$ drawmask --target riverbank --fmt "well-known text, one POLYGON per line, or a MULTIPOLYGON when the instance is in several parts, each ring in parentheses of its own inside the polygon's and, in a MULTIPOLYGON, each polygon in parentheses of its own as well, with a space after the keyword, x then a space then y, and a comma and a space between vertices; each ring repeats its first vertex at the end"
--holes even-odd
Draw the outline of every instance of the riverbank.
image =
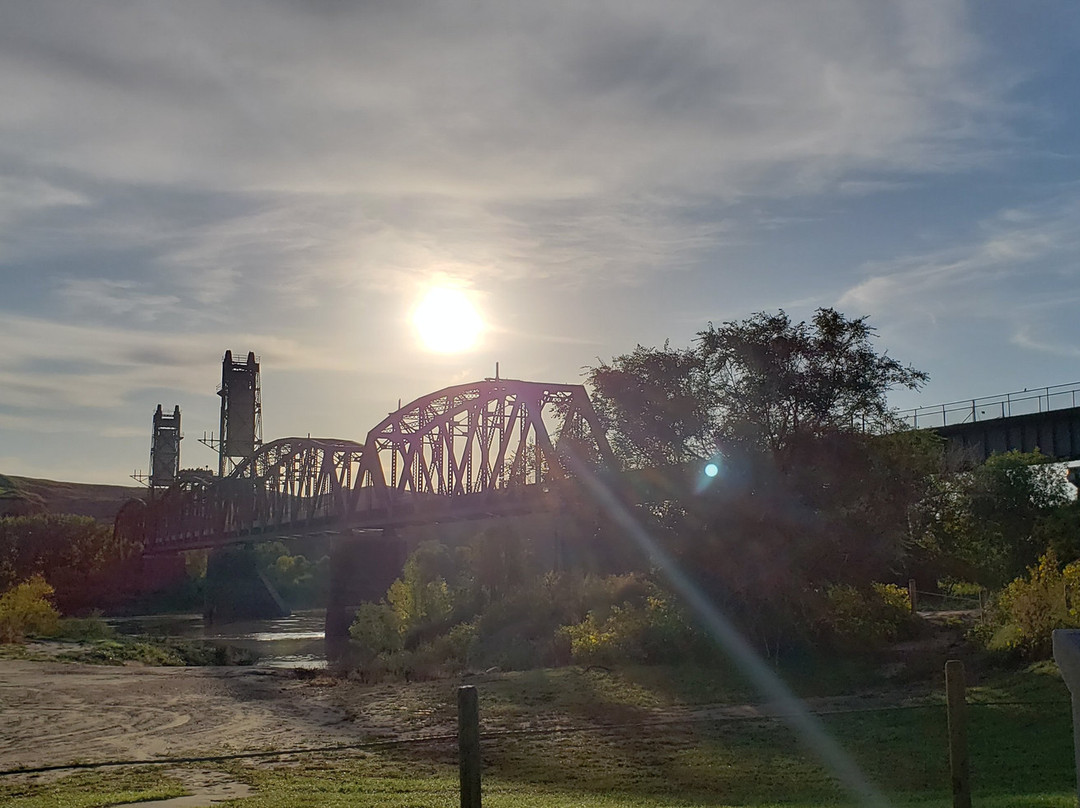
MULTIPOLYGON (((576 668, 483 674, 450 681, 370 684, 323 673, 251 668, 196 668, 110 667, 0 660, 0 762, 0 802, 23 808, 59 804, 57 794, 113 791, 140 771, 156 773, 143 784, 163 784, 178 766, 221 772, 252 790, 244 806, 277 808, 318 804, 330 806, 437 806, 453 802, 457 687, 463 681, 479 687, 484 730, 485 802, 492 805, 599 806, 771 805, 792 801, 799 805, 845 804, 842 789, 778 716, 737 679, 710 668, 644 668, 622 671, 576 668), (74 773, 9 774, 12 769, 144 761, 164 763, 151 769, 127 765, 74 773)), ((1050 665, 1022 671, 996 672, 972 689, 972 757, 980 805, 1071 806, 1072 765, 1069 696, 1050 665)), ((941 682, 935 679, 883 688, 880 680, 857 685, 836 679, 796 683, 827 730, 897 804, 947 805, 948 777, 941 682)))
POLYGON ((220 752, 340 743, 356 739, 345 712, 319 698, 319 689, 297 679, 292 672, 236 667, 202 667, 96 666, 70 663, 0 660, 0 706, 5 720, 0 723, 0 746, 3 769, 54 766, 74 762, 132 761, 220 752))

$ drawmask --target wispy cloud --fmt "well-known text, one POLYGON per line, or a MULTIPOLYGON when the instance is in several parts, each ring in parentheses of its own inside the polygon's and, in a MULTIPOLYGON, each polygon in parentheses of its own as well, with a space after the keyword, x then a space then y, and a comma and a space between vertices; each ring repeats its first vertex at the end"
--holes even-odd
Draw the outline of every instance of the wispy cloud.
POLYGON ((1073 290, 1078 268, 1072 260, 1080 243, 1080 201, 1069 199, 1054 205, 1026 210, 1010 208, 981 224, 978 235, 967 243, 928 254, 913 255, 867 265, 863 272, 869 276, 842 294, 838 304, 864 311, 888 313, 893 317, 914 318, 958 315, 962 313, 999 317, 1018 310, 1010 293, 1017 284, 1036 294, 1049 290, 1057 297, 1063 286, 1073 290))
POLYGON ((214 378, 214 365, 220 361, 223 340, 239 349, 257 344, 281 371, 338 371, 355 369, 352 357, 340 357, 329 351, 314 352, 292 340, 267 333, 240 332, 199 335, 165 333, 151 329, 89 327, 59 324, 52 320, 18 316, 0 317, 0 342, 6 347, 0 357, 0 405, 44 416, 51 412, 120 407, 136 392, 155 389, 202 395, 214 378))
MULTIPOLYGON (((613 5, 568 2, 369 4, 237 1, 224 4, 42 3, 5 7, 0 33, 0 354, 0 428, 13 435, 28 418, 44 431, 84 407, 102 416, 98 432, 123 438, 130 415, 103 415, 160 394, 203 393, 224 348, 257 349, 278 372, 311 380, 334 417, 360 435, 370 419, 351 410, 361 398, 384 401, 493 362, 572 373, 611 343, 634 344, 636 323, 623 323, 617 340, 606 301, 665 291, 634 310, 678 324, 711 302, 665 294, 693 276, 701 289, 735 289, 745 277, 717 256, 774 242, 837 204, 902 192, 932 178, 980 168, 1014 145, 1013 75, 989 59, 964 0, 815 0, 780 5, 744 0, 629 0, 613 5), (405 310, 423 283, 446 277, 489 299, 494 330, 506 340, 452 367, 409 354, 405 310), (542 353, 553 342, 586 347, 586 355, 542 353), (780 200, 811 200, 798 210, 780 200), (726 283, 700 283, 714 273, 726 283)), ((996 273, 1010 277, 1018 255, 1062 255, 1067 234, 1003 215, 975 246, 866 267, 868 278, 844 297, 861 305, 912 305, 996 273)), ((279 393, 309 416, 298 387, 279 393)), ((805 298, 812 289, 781 288, 782 298, 805 298)))
POLYGON ((927 368, 950 362, 968 370, 953 374, 960 379, 971 375, 959 390, 945 382, 945 396, 972 395, 1010 386, 1052 383, 1076 376, 1055 360, 1078 357, 1073 311, 1080 302, 1080 268, 1075 261, 1080 245, 1080 199, 1060 199, 1054 204, 1004 210, 981 225, 977 236, 966 243, 933 253, 907 257, 864 267, 868 277, 840 296, 840 307, 873 315, 875 324, 888 334, 892 343, 903 339, 927 368), (992 346, 990 355, 981 355, 978 344, 992 346))
POLYGON ((968 163, 987 146, 985 124, 1001 111, 994 87, 978 69, 979 48, 968 32, 962 2, 869 4, 832 0, 780 7, 750 2, 625 3, 616 13, 593 6, 425 6, 421 9, 344 7, 328 13, 304 4, 206 6, 182 16, 159 4, 136 9, 107 3, 58 11, 48 4, 9 14, 0 41, 0 86, 15 100, 0 116, 5 142, 18 146, 19 160, 59 177, 54 193, 82 199, 78 184, 141 189, 144 202, 165 187, 246 200, 243 208, 209 225, 197 224, 197 212, 165 211, 159 256, 158 274, 184 269, 195 277, 195 302, 205 304, 270 273, 279 278, 321 271, 378 283, 440 256, 466 273, 541 271, 565 278, 592 271, 611 283, 614 266, 660 272, 697 246, 722 243, 723 229, 685 216, 686 206, 722 206, 747 197, 813 193, 842 182, 847 190, 892 182, 888 172, 935 172, 968 163), (608 253, 623 244, 636 260, 608 253), (379 261, 344 260, 343 250, 379 261))

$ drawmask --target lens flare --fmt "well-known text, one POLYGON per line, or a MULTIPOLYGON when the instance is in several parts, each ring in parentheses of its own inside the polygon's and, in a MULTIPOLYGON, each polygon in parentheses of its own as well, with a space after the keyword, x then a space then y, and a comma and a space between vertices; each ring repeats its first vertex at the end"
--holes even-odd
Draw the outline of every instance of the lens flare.
POLYGON ((889 803, 878 789, 868 780, 854 761, 832 737, 820 719, 808 711, 803 703, 760 657, 735 627, 699 588, 620 500, 594 473, 590 467, 575 457, 567 457, 577 477, 611 519, 646 553, 652 564, 662 572, 678 596, 687 604, 710 634, 746 677, 769 702, 774 714, 787 723, 830 770, 859 805, 874 808, 888 808, 889 803))

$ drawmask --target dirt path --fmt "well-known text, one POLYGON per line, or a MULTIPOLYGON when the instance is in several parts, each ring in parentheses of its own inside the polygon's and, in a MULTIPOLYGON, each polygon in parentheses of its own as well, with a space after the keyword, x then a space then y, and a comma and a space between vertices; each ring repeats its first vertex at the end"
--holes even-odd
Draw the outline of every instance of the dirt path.
POLYGON ((0 660, 0 767, 4 769, 57 765, 78 761, 137 760, 214 753, 348 743, 361 739, 343 707, 332 703, 322 692, 285 672, 248 668, 186 668, 106 667, 71 664, 0 660))
MULTIPOLYGON (((323 676, 304 680, 290 671, 241 667, 205 668, 108 667, 65 663, 0 660, 0 771, 84 762, 133 761, 357 744, 371 740, 449 734, 456 730, 455 681, 370 685, 323 676)), ((702 705, 638 709, 632 719, 664 722, 769 714, 775 711, 764 705, 702 705)), ((486 730, 565 727, 591 719, 541 711, 509 712, 485 718, 486 730)), ((812 699, 808 705, 815 711, 880 707, 915 695, 910 691, 812 699)))

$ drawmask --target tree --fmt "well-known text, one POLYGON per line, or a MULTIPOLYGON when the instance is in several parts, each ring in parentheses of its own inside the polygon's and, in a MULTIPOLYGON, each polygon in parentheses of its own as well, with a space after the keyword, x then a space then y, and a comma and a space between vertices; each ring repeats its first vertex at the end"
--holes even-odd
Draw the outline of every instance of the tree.
POLYGON ((104 606, 122 597, 132 584, 131 563, 137 563, 140 547, 114 536, 111 528, 88 517, 59 514, 39 514, 30 516, 0 517, 0 588, 5 588, 34 575, 41 575, 54 587, 56 604, 64 613, 104 606))
POLYGON ((757 314, 700 331, 694 348, 642 348, 589 370, 588 377, 615 448, 637 466, 722 456, 718 473, 706 487, 653 510, 669 544, 686 570, 749 631, 774 649, 784 631, 811 623, 830 584, 865 585, 896 573, 908 538, 908 514, 939 464, 940 446, 925 436, 885 434, 892 423, 886 396, 895 387, 918 387, 928 376, 877 351, 866 318, 849 319, 832 309, 819 309, 810 322, 793 323, 785 312, 757 314))
POLYGON ((1071 502, 1072 495, 1064 473, 1051 459, 1037 451, 1028 453, 1013 451, 992 455, 986 462, 970 471, 938 479, 935 495, 924 502, 921 515, 921 544, 934 555, 958 561, 966 567, 967 574, 987 586, 998 587, 1023 574, 1052 543, 1064 548, 1063 539, 1054 540, 1051 528, 1055 515, 1071 502))
POLYGON ((783 452, 797 435, 824 436, 854 429, 879 429, 892 424, 886 394, 895 387, 918 388, 929 376, 876 351, 872 343, 874 332, 866 317, 851 319, 831 308, 819 308, 810 322, 794 323, 782 309, 776 314, 760 312, 745 320, 712 325, 698 334, 698 354, 707 374, 714 423, 722 437, 774 453, 783 452))
POLYGON ((638 345, 634 351, 587 369, 587 380, 593 392, 593 402, 602 425, 607 430, 613 450, 626 466, 638 468, 682 463, 712 453, 709 392, 700 355, 692 349, 672 349, 666 342, 662 348, 648 348, 638 345))

